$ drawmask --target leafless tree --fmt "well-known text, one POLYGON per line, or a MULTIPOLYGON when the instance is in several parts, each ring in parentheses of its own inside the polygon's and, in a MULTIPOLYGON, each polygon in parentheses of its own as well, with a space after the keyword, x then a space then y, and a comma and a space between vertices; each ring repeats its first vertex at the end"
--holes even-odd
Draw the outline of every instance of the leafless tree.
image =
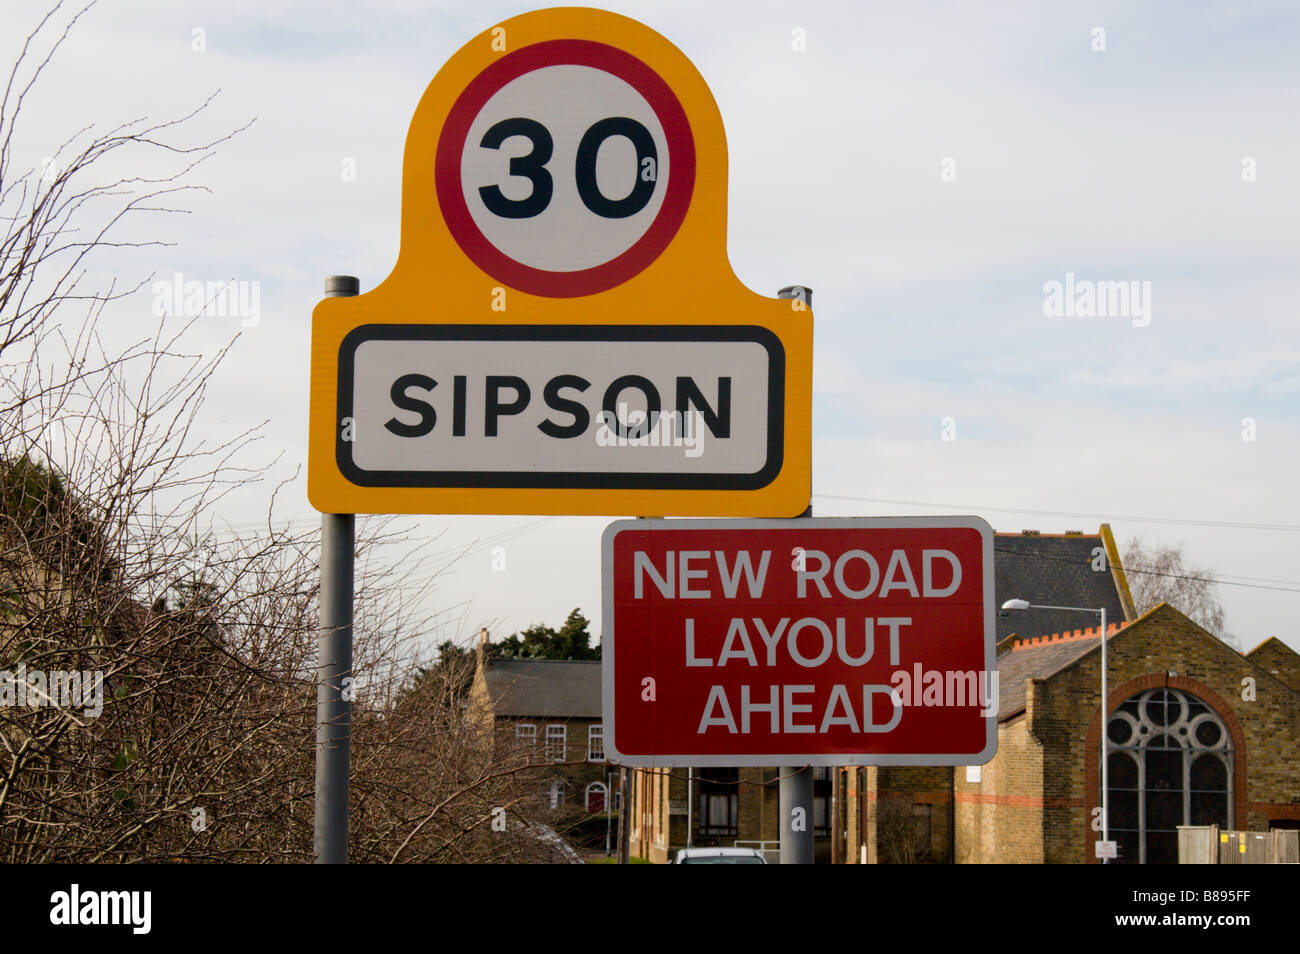
MULTIPOLYGON (((164 122, 135 121, 101 132, 87 126, 24 168, 12 151, 25 100, 88 5, 68 13, 58 3, 27 37, 0 99, 0 861, 310 861, 312 853, 318 541, 316 531, 281 530, 213 533, 217 510, 230 488, 266 478, 265 462, 257 462, 258 424, 223 442, 201 437, 203 397, 225 354, 201 354, 186 345, 190 326, 165 319, 150 336, 114 350, 96 333, 96 319, 149 281, 97 286, 87 278, 96 252, 161 242, 131 239, 125 227, 134 220, 180 212, 194 167, 233 133, 186 142, 204 109, 164 122), (143 171, 105 176, 106 167, 143 171)), ((358 861, 541 861, 553 854, 538 819, 536 768, 483 732, 451 687, 414 689, 429 629, 410 579, 432 582, 419 565, 397 568, 383 556, 406 536, 391 522, 374 519, 359 530, 352 850, 358 861)), ((268 514, 281 487, 268 487, 268 514)))
POLYGON ((1159 542, 1147 543, 1140 537, 1134 537, 1125 546, 1122 558, 1124 571, 1137 612, 1143 613, 1162 602, 1169 603, 1205 629, 1238 649, 1238 639, 1226 629, 1224 612, 1218 597, 1218 584, 1211 569, 1190 565, 1186 560, 1181 547, 1159 542))
POLYGON ((881 792, 875 804, 877 815, 878 856, 882 863, 897 864, 913 864, 927 859, 929 851, 928 837, 929 833, 928 825, 922 826, 916 815, 916 807, 910 794, 903 792, 881 792))

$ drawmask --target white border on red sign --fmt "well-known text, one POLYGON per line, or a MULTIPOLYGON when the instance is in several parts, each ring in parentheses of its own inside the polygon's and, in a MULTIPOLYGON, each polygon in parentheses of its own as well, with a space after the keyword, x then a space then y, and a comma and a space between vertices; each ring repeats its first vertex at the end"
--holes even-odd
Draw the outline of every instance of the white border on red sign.
POLYGON ((733 530, 930 528, 935 529, 975 529, 981 533, 983 562, 985 672, 996 670, 996 630, 992 528, 984 519, 974 515, 947 517, 846 517, 775 519, 629 519, 612 522, 602 534, 602 715, 607 761, 637 768, 736 766, 939 766, 984 765, 992 759, 997 752, 997 713, 983 717, 986 723, 986 747, 979 753, 867 754, 832 753, 823 755, 766 753, 749 755, 659 756, 626 756, 617 751, 614 719, 613 542, 618 533, 630 530, 728 529, 733 530))

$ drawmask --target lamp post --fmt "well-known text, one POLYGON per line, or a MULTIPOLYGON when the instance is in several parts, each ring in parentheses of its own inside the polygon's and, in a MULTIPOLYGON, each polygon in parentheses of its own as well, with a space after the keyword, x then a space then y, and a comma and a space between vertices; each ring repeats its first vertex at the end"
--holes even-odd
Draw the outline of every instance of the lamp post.
POLYGON ((1108 809, 1108 707, 1107 623, 1105 608, 1070 607, 1033 604, 1021 599, 1010 599, 1001 606, 1004 611, 1022 611, 1033 609, 1086 612, 1100 616, 1101 642, 1101 738, 1102 742, 1101 765, 1101 807, 1102 841, 1109 842, 1108 809))

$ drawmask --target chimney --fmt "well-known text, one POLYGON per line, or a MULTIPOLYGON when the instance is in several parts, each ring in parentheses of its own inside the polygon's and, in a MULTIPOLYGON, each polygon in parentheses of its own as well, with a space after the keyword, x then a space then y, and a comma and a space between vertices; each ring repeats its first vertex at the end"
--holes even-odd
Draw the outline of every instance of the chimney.
POLYGON ((476 650, 476 664, 480 669, 483 667, 486 650, 489 640, 489 631, 483 626, 479 631, 479 638, 476 650))

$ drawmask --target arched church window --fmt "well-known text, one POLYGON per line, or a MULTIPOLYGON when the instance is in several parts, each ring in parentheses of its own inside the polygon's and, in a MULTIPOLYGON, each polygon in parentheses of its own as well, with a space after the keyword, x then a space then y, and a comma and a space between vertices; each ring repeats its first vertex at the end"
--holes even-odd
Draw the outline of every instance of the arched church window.
POLYGON ((1232 795, 1233 752, 1230 734, 1220 718, 1201 700, 1183 690, 1160 688, 1142 692, 1125 701, 1111 716, 1107 727, 1110 836, 1118 843, 1119 863, 1177 863, 1179 825, 1217 825, 1226 829, 1233 814, 1232 795))

